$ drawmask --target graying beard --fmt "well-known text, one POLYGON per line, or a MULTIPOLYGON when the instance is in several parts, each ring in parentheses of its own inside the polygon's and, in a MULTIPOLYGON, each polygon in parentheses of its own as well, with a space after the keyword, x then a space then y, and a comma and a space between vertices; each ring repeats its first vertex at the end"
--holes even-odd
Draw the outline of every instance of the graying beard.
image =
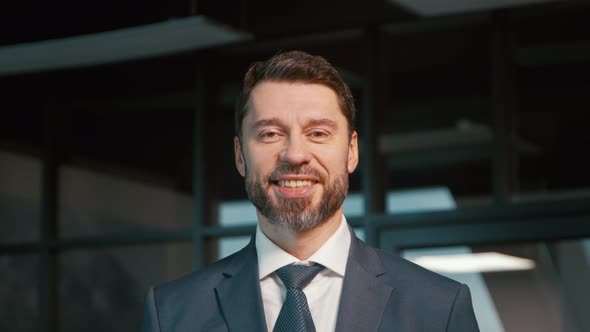
POLYGON ((332 217, 344 201, 348 188, 348 174, 344 173, 336 179, 333 185, 329 184, 317 208, 310 210, 311 198, 291 199, 279 199, 277 209, 273 206, 270 198, 264 190, 262 185, 257 185, 256 181, 249 176, 246 168, 246 178, 245 183, 248 196, 250 200, 260 213, 266 217, 271 224, 283 225, 292 230, 298 232, 312 229, 332 217))

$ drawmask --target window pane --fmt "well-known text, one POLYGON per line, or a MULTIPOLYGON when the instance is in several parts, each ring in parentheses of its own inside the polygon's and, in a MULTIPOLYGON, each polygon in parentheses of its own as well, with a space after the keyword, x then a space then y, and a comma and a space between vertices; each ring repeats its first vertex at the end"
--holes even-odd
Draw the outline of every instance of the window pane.
POLYGON ((254 225, 256 225, 257 221, 256 208, 247 200, 241 200, 237 201, 231 201, 221 202, 218 206, 219 221, 219 225, 224 226, 254 225))
MULTIPOLYGON (((377 165, 383 168, 382 174, 374 174, 386 187, 386 191, 397 191, 409 188, 447 187, 456 199, 459 207, 465 204, 488 204, 492 191, 492 160, 494 153, 494 131, 491 94, 491 72, 489 62, 489 31, 487 26, 475 23, 467 27, 445 27, 401 33, 384 33, 383 38, 379 80, 378 96, 372 99, 375 103, 375 122, 373 130, 377 139, 377 165), (470 45, 468 50, 460 45, 470 45), (446 47, 440 47, 443 40, 446 47)), ((359 125, 359 140, 364 138, 363 127, 359 125)))
POLYGON ((60 256, 59 307, 59 329, 64 332, 91 331, 138 331, 142 319, 144 297, 149 287, 178 277, 192 270, 191 243, 168 245, 155 245, 66 252, 60 256))
POLYGON ((41 186, 40 182, 41 176, 41 165, 39 159, 23 155, 15 154, 0 150, 0 242, 4 243, 26 241, 33 241, 39 239, 40 200, 41 186))
POLYGON ((477 246, 471 247, 452 247, 405 250, 403 256, 439 273, 466 284, 470 287, 477 318, 482 331, 532 331, 549 332, 586 331, 590 330, 590 318, 587 314, 587 309, 590 304, 590 286, 587 281, 590 280, 590 238, 585 240, 477 246))
POLYGON ((37 277, 38 273, 38 257, 35 255, 23 255, 11 256, 1 255, 0 261, 0 296, 0 331, 14 331, 25 332, 38 330, 37 322, 39 314, 38 309, 38 296, 37 287, 38 281, 37 277))
POLYGON ((191 196, 167 188, 128 178, 76 167, 64 166, 60 168, 60 235, 64 237, 87 235, 93 235, 117 232, 127 232, 137 230, 161 230, 192 226, 193 206, 191 196))

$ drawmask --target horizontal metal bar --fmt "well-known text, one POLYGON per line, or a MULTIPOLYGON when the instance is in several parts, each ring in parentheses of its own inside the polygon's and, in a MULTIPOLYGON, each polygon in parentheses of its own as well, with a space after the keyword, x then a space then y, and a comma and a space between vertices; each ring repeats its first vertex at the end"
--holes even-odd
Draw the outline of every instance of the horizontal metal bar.
MULTIPOLYGON (((48 241, 0 244, 0 255, 22 254, 37 253, 45 248, 56 251, 99 248, 104 247, 135 245, 144 245, 165 242, 188 241, 192 240, 193 234, 191 228, 169 231, 159 231, 139 232, 116 234, 109 234, 93 236, 86 236, 48 241)), ((255 225, 247 225, 243 226, 232 226, 228 227, 214 226, 204 227, 202 236, 206 238, 241 236, 247 236, 252 235, 255 231, 255 225)))
POLYGON ((382 232, 382 250, 396 250, 423 247, 490 244, 562 240, 577 239, 590 237, 590 224, 588 216, 573 217, 521 220, 517 222, 501 223, 479 223, 469 224, 439 225, 417 228, 404 228, 382 232))
MULTIPOLYGON (((408 246, 425 246, 473 243, 484 243, 512 241, 524 241, 550 239, 590 237, 590 198, 574 200, 526 203, 503 206, 476 207, 445 211, 413 213, 377 214, 369 216, 347 217, 348 223, 353 227, 364 227, 366 218, 370 218, 378 231, 399 234, 394 236, 399 245, 408 246)), ((192 240, 192 230, 188 228, 171 231, 153 231, 61 239, 44 242, 28 242, 9 244, 0 244, 0 255, 24 254, 37 253, 47 247, 51 250, 59 251, 117 246, 136 245, 192 240)), ((201 235, 205 238, 248 236, 254 234, 256 228, 254 219, 251 224, 238 226, 205 226, 201 235)))
POLYGON ((590 41, 569 41, 556 44, 544 45, 538 45, 518 48, 515 53, 516 60, 519 65, 530 67, 547 65, 579 63, 587 62, 590 58, 590 41))
POLYGON ((24 242, 20 243, 8 243, 0 244, 0 255, 5 255, 26 254, 35 254, 40 252, 44 248, 40 242, 24 242))
POLYGON ((441 166, 450 165, 462 162, 488 160, 492 158, 492 146, 488 144, 483 144, 479 145, 441 148, 391 154, 387 156, 387 162, 389 170, 396 170, 413 169, 428 166, 441 166))
POLYGON ((521 220, 532 220, 536 219, 541 220, 552 217, 558 220, 565 217, 575 216, 580 217, 585 216, 590 218, 590 199, 585 198, 565 201, 553 201, 528 203, 498 206, 499 205, 493 205, 486 207, 473 207, 444 211, 412 213, 402 213, 375 215, 375 226, 381 229, 389 229, 412 228, 429 227, 435 225, 476 224, 489 223, 517 223, 521 220))
POLYGON ((151 244, 164 242, 181 241, 190 241, 192 237, 191 229, 178 229, 180 230, 170 231, 154 232, 156 231, 129 233, 108 235, 72 238, 56 240, 49 243, 49 247, 54 250, 67 250, 88 249, 117 246, 138 245, 151 244))
POLYGON ((376 225, 380 231, 380 247, 386 251, 422 247, 487 244, 577 239, 590 237, 590 199, 580 199, 563 202, 539 202, 498 207, 495 206, 425 213, 397 214, 374 216, 376 225))

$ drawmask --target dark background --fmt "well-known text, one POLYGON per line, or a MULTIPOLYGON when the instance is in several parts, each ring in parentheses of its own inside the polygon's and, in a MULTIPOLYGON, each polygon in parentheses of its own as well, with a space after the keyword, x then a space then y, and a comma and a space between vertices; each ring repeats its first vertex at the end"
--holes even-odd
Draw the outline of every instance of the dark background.
MULTIPOLYGON (((133 330, 141 315, 141 300, 148 286, 168 280, 202 265, 218 259, 216 242, 219 237, 247 235, 253 227, 220 227, 217 207, 220 202, 246 199, 242 182, 233 164, 233 103, 240 90, 242 76, 250 64, 286 50, 298 49, 326 57, 342 74, 356 96, 362 164, 351 178, 351 191, 362 193, 365 200, 365 217, 351 220, 352 225, 366 229, 368 242, 383 247, 382 232, 414 218, 423 223, 425 235, 404 239, 405 247, 576 239, 588 237, 590 169, 588 124, 590 105, 590 3, 586 1, 551 1, 497 6, 471 11, 466 0, 457 10, 428 16, 390 0, 359 0, 282 2, 266 0, 214 1, 131 1, 12 3, 0 9, 0 53, 11 46, 121 29, 200 15, 250 36, 242 41, 163 56, 118 61, 88 67, 1 74, 0 152, 36 163, 24 177, 34 182, 26 199, 3 197, 0 207, 0 261, 7 284, 13 285, 2 299, 2 330, 26 331, 133 330), (428 187, 447 187, 458 205, 457 215, 420 215, 390 218, 384 203, 385 192, 428 187), (73 168, 157 189, 153 200, 84 185, 68 190, 68 172, 73 168), (140 211, 133 223, 123 217, 106 217, 96 210, 73 211, 67 197, 84 197, 93 204, 112 198, 114 210, 140 211), (190 206, 170 223, 159 198, 173 196, 190 206), (448 240, 438 240, 434 225, 464 224, 474 228, 464 231, 450 227, 448 240), (142 223, 150 205, 162 214, 142 223), (104 323, 112 319, 122 323, 117 327, 104 323), (485 228, 501 222, 501 228, 485 228)), ((6 180, 21 171, 7 162, 0 170, 6 180)))

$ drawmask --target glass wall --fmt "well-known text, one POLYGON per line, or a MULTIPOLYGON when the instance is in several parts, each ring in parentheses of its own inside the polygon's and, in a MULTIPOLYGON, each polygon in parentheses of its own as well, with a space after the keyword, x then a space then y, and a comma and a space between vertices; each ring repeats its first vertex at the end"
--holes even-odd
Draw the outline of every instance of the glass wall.
POLYGON ((166 280, 173 280, 191 271, 192 253, 190 242, 185 244, 146 245, 89 250, 78 250, 66 252, 60 255, 59 290, 59 330, 64 332, 85 331, 139 331, 142 318, 144 298, 149 288, 166 280))
POLYGON ((0 243, 9 243, 29 241, 34 241, 39 240, 41 180, 41 168, 38 159, 22 154, 18 154, 0 150, 0 243))
POLYGON ((416 249, 402 250, 403 257, 443 275, 468 285, 471 291, 476 315, 482 331, 498 332, 537 331, 557 332, 566 331, 587 331, 590 327, 590 321, 586 313, 590 299, 590 287, 586 281, 590 279, 590 239, 564 241, 504 244, 416 249))
POLYGON ((59 178, 60 195, 59 199, 60 207, 60 218, 59 222, 60 236, 64 237, 89 236, 148 230, 161 231, 190 227, 192 223, 192 216, 193 208, 191 196, 161 185, 154 184, 127 176, 104 172, 93 171, 86 168, 71 166, 60 167, 59 178))
POLYGON ((20 331, 27 332, 36 330, 38 326, 39 312, 38 299, 39 267, 37 255, 20 254, 18 255, 4 255, 0 256, 0 281, 3 285, 0 289, 0 330, 7 331, 20 331))

